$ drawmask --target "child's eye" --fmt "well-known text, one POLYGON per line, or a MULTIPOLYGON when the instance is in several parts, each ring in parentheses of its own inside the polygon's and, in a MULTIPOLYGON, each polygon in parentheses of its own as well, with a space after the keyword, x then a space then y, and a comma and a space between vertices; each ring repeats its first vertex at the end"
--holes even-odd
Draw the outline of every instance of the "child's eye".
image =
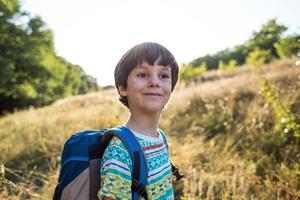
POLYGON ((163 79, 169 79, 170 77, 170 75, 168 74, 162 74, 159 76, 163 79))
POLYGON ((147 77, 146 76, 146 74, 144 73, 138 73, 138 75, 136 76, 143 78, 147 77))

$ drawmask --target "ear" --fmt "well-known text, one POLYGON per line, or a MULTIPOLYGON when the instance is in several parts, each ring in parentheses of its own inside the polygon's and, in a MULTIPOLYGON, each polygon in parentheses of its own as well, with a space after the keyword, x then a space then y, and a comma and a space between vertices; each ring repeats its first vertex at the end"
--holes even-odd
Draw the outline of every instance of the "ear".
POLYGON ((127 96, 128 94, 127 95, 127 90, 124 86, 120 85, 118 87, 119 92, 121 96, 127 96))

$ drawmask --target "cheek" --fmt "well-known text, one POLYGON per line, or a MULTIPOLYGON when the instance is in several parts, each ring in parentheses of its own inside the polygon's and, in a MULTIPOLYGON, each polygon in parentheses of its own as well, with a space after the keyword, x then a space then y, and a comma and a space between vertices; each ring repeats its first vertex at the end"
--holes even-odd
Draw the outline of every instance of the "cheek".
POLYGON ((133 80, 129 83, 128 84, 128 93, 132 94, 130 95, 135 95, 139 93, 143 88, 143 83, 141 81, 137 80, 133 80))
POLYGON ((170 82, 171 83, 167 83, 164 88, 165 88, 165 91, 169 93, 171 93, 172 87, 172 83, 170 82))
POLYGON ((142 88, 147 86, 147 81, 143 79, 137 79, 139 78, 135 79, 131 81, 132 87, 133 88, 136 90, 138 90, 142 88))
POLYGON ((164 91, 166 97, 169 98, 171 95, 171 88, 169 87, 167 88, 165 88, 164 91))

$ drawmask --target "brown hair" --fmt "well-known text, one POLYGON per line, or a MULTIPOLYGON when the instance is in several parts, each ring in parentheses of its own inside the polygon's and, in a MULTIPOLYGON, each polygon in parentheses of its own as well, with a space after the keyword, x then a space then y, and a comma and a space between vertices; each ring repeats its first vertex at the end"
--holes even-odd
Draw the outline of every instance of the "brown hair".
POLYGON ((150 65, 159 65, 171 68, 172 82, 172 86, 171 90, 173 91, 178 79, 178 72, 179 68, 177 63, 172 53, 168 49, 161 45, 157 43, 150 42, 147 42, 136 45, 129 50, 122 56, 115 69, 114 75, 115 81, 115 85, 117 89, 120 96, 119 100, 123 104, 128 108, 128 102, 127 98, 121 95, 119 91, 119 86, 123 86, 126 90, 127 86, 127 80, 130 73, 133 69, 144 62, 146 62, 150 65))

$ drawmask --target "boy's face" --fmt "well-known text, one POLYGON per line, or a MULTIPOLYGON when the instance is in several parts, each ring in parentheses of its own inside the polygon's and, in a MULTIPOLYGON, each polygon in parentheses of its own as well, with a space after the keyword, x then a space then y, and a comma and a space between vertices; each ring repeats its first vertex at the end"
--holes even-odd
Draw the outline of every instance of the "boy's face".
POLYGON ((143 62, 140 66, 135 67, 130 73, 127 80, 127 88, 120 86, 119 89, 121 95, 127 97, 130 111, 133 112, 139 112, 156 113, 161 111, 169 100, 171 93, 172 80, 171 73, 171 69, 168 67, 157 65, 153 66, 148 64, 147 62, 143 62))

